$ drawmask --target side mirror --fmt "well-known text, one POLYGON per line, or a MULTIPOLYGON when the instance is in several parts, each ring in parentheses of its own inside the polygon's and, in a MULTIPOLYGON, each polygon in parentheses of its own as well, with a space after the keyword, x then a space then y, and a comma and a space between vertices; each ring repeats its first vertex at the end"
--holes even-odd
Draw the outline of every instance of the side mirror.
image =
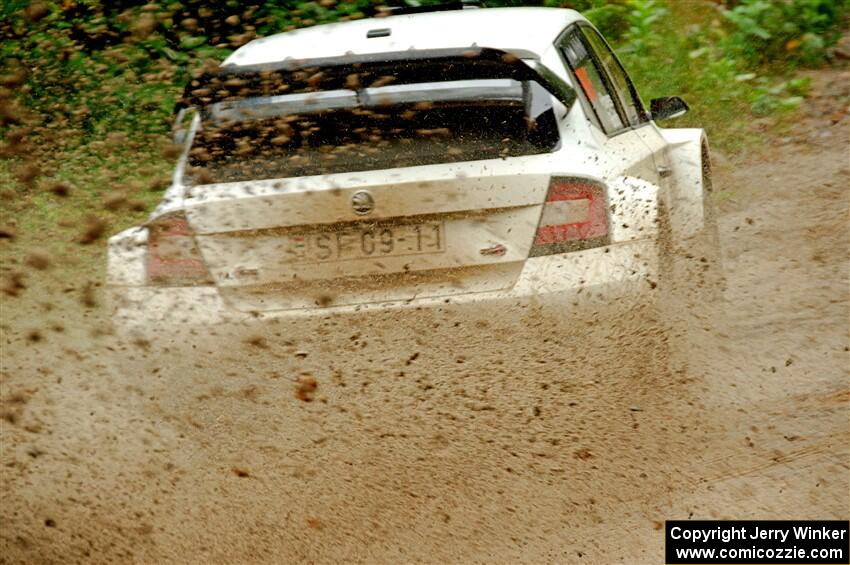
POLYGON ((650 103, 650 111, 652 119, 657 121, 679 117, 685 114, 689 111, 689 107, 683 99, 677 96, 667 97, 652 99, 650 103))

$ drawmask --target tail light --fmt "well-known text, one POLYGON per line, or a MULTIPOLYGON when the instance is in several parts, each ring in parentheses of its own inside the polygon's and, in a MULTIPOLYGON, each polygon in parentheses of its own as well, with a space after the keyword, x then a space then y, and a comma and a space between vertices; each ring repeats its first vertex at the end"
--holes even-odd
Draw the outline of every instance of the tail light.
POLYGON ((606 245, 609 243, 609 224, 606 200, 606 189, 604 184, 587 179, 553 177, 550 183, 547 197, 529 256, 533 257, 562 253, 606 245))
POLYGON ((168 286, 192 286, 212 283, 209 272, 200 254, 188 223, 183 212, 178 212, 158 218, 147 226, 149 231, 146 266, 148 283, 153 285, 168 286))

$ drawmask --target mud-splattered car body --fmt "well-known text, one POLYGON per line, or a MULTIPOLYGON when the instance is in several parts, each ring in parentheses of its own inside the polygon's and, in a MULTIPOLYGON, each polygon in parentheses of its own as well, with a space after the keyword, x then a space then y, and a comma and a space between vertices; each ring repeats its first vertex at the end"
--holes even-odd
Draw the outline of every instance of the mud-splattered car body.
POLYGON ((124 231, 110 238, 108 276, 118 325, 160 331, 159 322, 171 320, 200 326, 226 320, 247 321, 444 305, 555 304, 559 315, 590 299, 610 304, 650 301, 665 275, 660 255, 662 235, 678 243, 706 231, 708 146, 702 129, 661 129, 654 120, 682 110, 676 99, 654 102, 656 116, 646 110, 624 70, 599 33, 577 11, 539 8, 504 8, 425 13, 326 25, 255 40, 235 52, 214 75, 189 84, 183 106, 191 113, 181 137, 185 147, 169 190, 147 224, 124 231), (269 76, 283 87, 268 87, 269 76))

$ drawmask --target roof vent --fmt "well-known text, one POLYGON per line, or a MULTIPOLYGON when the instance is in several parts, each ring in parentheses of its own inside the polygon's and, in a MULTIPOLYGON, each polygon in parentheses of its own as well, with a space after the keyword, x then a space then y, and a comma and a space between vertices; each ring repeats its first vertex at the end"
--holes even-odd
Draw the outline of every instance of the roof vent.
POLYGON ((378 29, 368 30, 367 34, 367 38, 387 37, 391 35, 391 28, 380 28, 378 29))

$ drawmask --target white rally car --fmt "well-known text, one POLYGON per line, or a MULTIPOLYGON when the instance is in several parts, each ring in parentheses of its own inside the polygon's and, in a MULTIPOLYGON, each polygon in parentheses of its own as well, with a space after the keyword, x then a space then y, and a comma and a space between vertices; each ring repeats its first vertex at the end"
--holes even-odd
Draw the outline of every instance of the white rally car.
POLYGON ((631 296, 649 300, 669 287, 664 257, 669 250, 712 232, 707 140, 702 129, 662 129, 655 123, 688 111, 684 101, 675 97, 653 100, 648 112, 621 63, 595 28, 575 10, 541 8, 442 10, 324 25, 258 39, 240 48, 216 71, 197 78, 186 89, 174 135, 184 148, 170 188, 146 224, 123 231, 109 240, 108 284, 115 303, 115 321, 123 327, 160 330, 164 321, 209 326, 224 321, 302 318, 357 311, 418 309, 455 303, 475 307, 510 301, 555 304, 558 316, 569 317, 569 306, 591 298, 612 303, 631 296))

